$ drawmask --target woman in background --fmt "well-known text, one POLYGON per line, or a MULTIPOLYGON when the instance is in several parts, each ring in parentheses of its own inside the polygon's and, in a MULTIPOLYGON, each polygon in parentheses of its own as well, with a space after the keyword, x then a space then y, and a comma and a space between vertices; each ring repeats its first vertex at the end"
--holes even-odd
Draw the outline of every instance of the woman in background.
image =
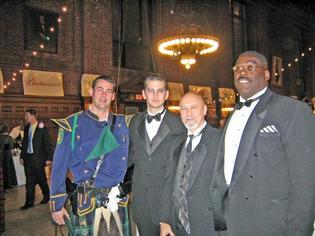
POLYGON ((11 188, 16 185, 17 185, 17 180, 15 168, 13 159, 14 139, 9 135, 9 131, 8 126, 4 125, 0 131, 1 138, 4 140, 3 167, 3 180, 4 188, 5 190, 11 188))

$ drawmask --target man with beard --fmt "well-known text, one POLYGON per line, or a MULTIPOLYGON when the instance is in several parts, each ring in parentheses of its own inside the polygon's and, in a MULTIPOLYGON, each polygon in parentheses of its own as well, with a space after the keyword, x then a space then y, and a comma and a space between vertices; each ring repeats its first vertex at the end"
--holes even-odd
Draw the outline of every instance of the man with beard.
POLYGON ((201 96, 192 93, 186 93, 180 101, 180 111, 181 119, 187 129, 187 133, 179 136, 175 139, 168 153, 168 156, 172 164, 168 165, 165 175, 168 179, 164 187, 161 211, 160 236, 185 236, 189 235, 198 236, 213 236, 219 234, 214 231, 213 216, 213 207, 211 201, 209 188, 218 146, 220 138, 220 131, 208 125, 205 120, 205 116, 207 112, 207 108, 201 96))

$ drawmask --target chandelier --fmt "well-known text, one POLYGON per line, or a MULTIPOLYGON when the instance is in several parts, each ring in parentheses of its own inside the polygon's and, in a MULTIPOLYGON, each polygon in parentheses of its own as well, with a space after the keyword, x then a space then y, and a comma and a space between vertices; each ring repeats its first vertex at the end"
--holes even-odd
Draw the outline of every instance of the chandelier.
POLYGON ((174 57, 180 57, 180 63, 184 65, 186 69, 190 69, 192 65, 196 63, 197 56, 205 55, 214 52, 218 49, 219 45, 219 41, 216 37, 205 34, 201 26, 192 24, 187 27, 183 25, 178 26, 173 29, 171 33, 176 35, 174 36, 170 36, 163 39, 158 42, 158 49, 160 53, 174 57))

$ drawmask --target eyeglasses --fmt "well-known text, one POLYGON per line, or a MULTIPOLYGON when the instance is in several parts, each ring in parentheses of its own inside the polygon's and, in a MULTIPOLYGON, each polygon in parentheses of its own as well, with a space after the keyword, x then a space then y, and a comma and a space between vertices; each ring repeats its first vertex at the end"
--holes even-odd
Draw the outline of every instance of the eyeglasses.
POLYGON ((235 73, 239 73, 243 71, 243 70, 247 72, 251 72, 249 73, 256 71, 257 68, 263 68, 263 66, 260 66, 255 64, 249 63, 251 64, 241 65, 236 65, 233 67, 232 68, 233 72, 235 73))
POLYGON ((152 88, 147 88, 145 89, 147 93, 152 94, 164 94, 166 91, 166 89, 164 88, 157 89, 155 90, 152 88))

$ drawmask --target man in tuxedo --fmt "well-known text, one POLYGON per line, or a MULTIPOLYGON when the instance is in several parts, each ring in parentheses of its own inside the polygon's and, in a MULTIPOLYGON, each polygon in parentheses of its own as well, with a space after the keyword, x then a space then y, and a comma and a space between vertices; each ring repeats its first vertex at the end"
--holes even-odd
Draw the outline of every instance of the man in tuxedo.
POLYGON ((22 143, 22 148, 20 161, 24 167, 26 178, 26 203, 19 209, 24 210, 34 206, 35 196, 35 185, 38 183, 42 191, 43 198, 39 204, 44 204, 48 203, 49 199, 49 189, 45 172, 45 165, 51 165, 53 155, 51 141, 50 137, 46 128, 43 123, 37 121, 37 115, 35 109, 28 109, 25 116, 25 120, 27 124, 24 129, 24 135, 22 143))
POLYGON ((160 209, 163 203, 161 201, 162 189, 165 183, 164 176, 166 168, 168 165, 166 152, 170 149, 171 141, 179 134, 186 131, 179 118, 165 109, 164 104, 168 97, 169 93, 167 86, 166 79, 161 74, 151 74, 145 79, 142 94, 147 103, 147 112, 138 113, 131 121, 130 126, 130 139, 129 166, 134 165, 133 180, 132 182, 134 218, 141 236, 154 236, 159 235, 160 209))
POLYGON ((235 85, 240 95, 240 101, 226 123, 220 144, 210 191, 213 201, 216 230, 221 231, 221 235, 238 236, 256 236, 301 235, 305 236, 312 235, 315 209, 315 160, 314 156, 315 150, 315 118, 308 106, 303 103, 284 96, 277 95, 267 88, 270 77, 266 58, 260 53, 253 51, 246 51, 238 57, 236 64, 233 68, 235 85))
POLYGON ((192 236, 219 235, 214 230, 212 205, 211 201, 209 188, 211 181, 213 168, 220 138, 220 131, 208 125, 205 120, 205 116, 207 112, 207 108, 201 96, 192 93, 188 93, 181 98, 180 107, 180 111, 181 119, 187 129, 187 133, 179 136, 173 142, 168 155, 172 164, 168 166, 165 176, 169 179, 164 186, 163 195, 163 203, 161 213, 160 236, 179 236, 194 235, 192 236))

